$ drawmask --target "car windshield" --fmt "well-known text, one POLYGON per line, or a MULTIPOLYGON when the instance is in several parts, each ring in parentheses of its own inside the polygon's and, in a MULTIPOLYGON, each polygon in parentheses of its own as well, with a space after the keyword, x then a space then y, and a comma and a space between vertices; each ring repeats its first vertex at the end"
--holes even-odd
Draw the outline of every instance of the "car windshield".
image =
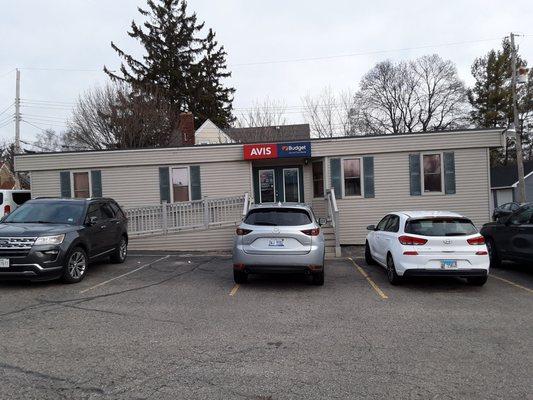
POLYGON ((18 208, 4 219, 3 223, 42 223, 65 224, 70 224, 72 225, 79 224, 82 218, 84 210, 84 203, 71 203, 59 202, 55 203, 47 202, 41 203, 26 203, 18 208))
POLYGON ((471 221, 465 218, 426 218, 420 219, 410 220, 406 223, 405 232, 408 233, 425 236, 462 236, 471 235, 477 233, 477 230, 471 221))
POLYGON ((278 226, 293 226, 306 225, 312 222, 310 215, 306 210, 286 208, 266 208, 264 209, 259 209, 251 210, 245 219, 244 223, 251 225, 278 226))

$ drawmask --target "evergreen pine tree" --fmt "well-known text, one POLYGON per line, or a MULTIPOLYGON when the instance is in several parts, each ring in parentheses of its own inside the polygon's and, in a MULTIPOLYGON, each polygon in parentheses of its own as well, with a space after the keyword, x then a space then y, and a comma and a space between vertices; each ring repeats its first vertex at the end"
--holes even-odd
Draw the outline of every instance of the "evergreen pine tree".
MULTIPOLYGON (((507 126, 513 119, 513 113, 511 83, 512 68, 511 63, 511 43, 506 37, 503 41, 501 50, 491 50, 483 57, 478 58, 474 61, 471 70, 476 82, 473 88, 468 91, 468 99, 473 109, 471 113, 471 120, 478 127, 490 128, 507 126)), ((520 87, 518 105, 521 120, 527 120, 533 111, 532 101, 528 98, 528 94, 533 86, 533 71, 530 71, 530 77, 527 87, 520 87)), ((508 139, 506 151, 498 150, 493 151, 491 155, 491 164, 506 164, 515 159, 516 152, 513 141, 508 139)), ((531 155, 531 141, 526 131, 523 129, 524 155, 531 155)), ((522 65, 526 65, 526 61, 518 56, 516 68, 522 65)))
POLYGON ((197 127, 208 118, 221 127, 227 127, 234 120, 231 114, 234 89, 224 87, 222 80, 232 75, 226 68, 226 52, 214 39, 215 35, 211 29, 205 38, 200 35, 205 23, 198 23, 196 13, 188 15, 186 0, 147 0, 148 9, 137 9, 147 19, 141 26, 132 21, 131 30, 128 35, 140 42, 146 53, 139 61, 122 50, 112 41, 111 46, 123 60, 120 69, 120 74, 114 73, 104 66, 104 71, 114 80, 127 82, 136 91, 157 87, 158 91, 167 98, 174 112, 190 111, 194 114, 197 127))

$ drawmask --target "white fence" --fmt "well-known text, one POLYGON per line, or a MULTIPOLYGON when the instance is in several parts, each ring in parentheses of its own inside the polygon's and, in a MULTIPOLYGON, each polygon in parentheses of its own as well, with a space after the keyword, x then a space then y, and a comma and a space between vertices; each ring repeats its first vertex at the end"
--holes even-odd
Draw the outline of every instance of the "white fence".
POLYGON ((162 234, 191 229, 208 229, 209 227, 230 225, 239 222, 248 210, 250 201, 248 193, 240 196, 217 198, 207 198, 190 202, 164 203, 157 205, 124 209, 128 218, 128 231, 130 235, 162 234))

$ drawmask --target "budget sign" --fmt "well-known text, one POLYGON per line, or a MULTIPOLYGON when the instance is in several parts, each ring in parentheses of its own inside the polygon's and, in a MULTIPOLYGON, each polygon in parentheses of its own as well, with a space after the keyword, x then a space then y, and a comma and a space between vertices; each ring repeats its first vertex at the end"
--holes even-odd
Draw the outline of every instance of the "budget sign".
POLYGON ((244 144, 243 147, 244 160, 263 159, 271 159, 278 158, 278 148, 276 144, 244 144))
POLYGON ((311 142, 291 142, 289 143, 280 143, 276 146, 278 146, 278 157, 281 158, 302 157, 306 158, 311 157, 311 142))

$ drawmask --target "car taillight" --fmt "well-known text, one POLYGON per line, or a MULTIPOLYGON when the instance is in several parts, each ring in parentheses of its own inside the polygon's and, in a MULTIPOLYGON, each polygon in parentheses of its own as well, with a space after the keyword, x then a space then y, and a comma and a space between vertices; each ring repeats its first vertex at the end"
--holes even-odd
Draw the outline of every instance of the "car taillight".
POLYGON ((302 230, 301 232, 309 236, 318 236, 320 232, 320 229, 318 228, 312 228, 314 229, 302 230))
POLYGON ((236 234, 240 236, 243 236, 248 234, 253 231, 251 230, 239 228, 236 229, 236 234))
POLYGON ((477 250, 476 255, 488 255, 488 252, 486 251, 478 251, 477 250))
POLYGON ((406 251, 402 253, 404 254, 402 255, 414 256, 418 255, 418 252, 416 251, 406 251))
POLYGON ((476 236, 476 237, 468 239, 467 240, 468 244, 473 245, 481 245, 485 244, 485 240, 483 236, 476 236))
POLYGON ((10 205, 5 205, 4 208, 4 215, 9 214, 11 212, 11 208, 10 205))
POLYGON ((420 238, 404 235, 398 238, 398 239, 402 245, 423 245, 427 243, 427 239, 420 238))

